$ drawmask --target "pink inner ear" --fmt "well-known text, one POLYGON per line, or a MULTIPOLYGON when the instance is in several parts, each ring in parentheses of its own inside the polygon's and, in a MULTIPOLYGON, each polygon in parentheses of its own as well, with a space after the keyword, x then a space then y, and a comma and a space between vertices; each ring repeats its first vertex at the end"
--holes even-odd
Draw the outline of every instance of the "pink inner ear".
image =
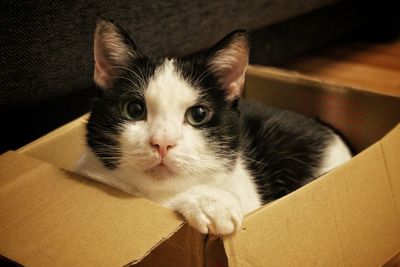
POLYGON ((96 32, 94 43, 94 51, 95 67, 94 80, 99 86, 103 88, 107 88, 110 86, 111 76, 112 76, 110 62, 109 64, 110 59, 107 59, 106 50, 105 52, 103 41, 104 38, 96 32))
POLYGON ((247 68, 248 64, 248 49, 247 40, 239 38, 238 40, 235 40, 225 48, 216 53, 216 55, 211 59, 210 64, 211 71, 215 72, 215 73, 219 79, 219 81, 222 86, 227 92, 227 98, 232 99, 240 96, 244 85, 245 76, 245 72, 247 68))
POLYGON ((101 87, 104 88, 109 88, 111 85, 113 76, 115 75, 115 71, 112 67, 111 60, 107 54, 105 50, 104 45, 102 42, 105 41, 100 36, 96 36, 95 41, 94 47, 95 69, 94 78, 95 82, 101 87))
POLYGON ((95 68, 94 79, 97 84, 101 87, 103 88, 107 88, 110 86, 110 82, 112 77, 111 69, 106 70, 108 69, 107 64, 104 63, 104 61, 98 60, 95 63, 95 68))
POLYGON ((127 67, 134 58, 135 56, 135 52, 124 40, 116 26, 108 22, 103 21, 103 22, 98 23, 95 34, 94 47, 95 69, 94 80, 99 86, 106 89, 111 87, 113 80, 119 73, 118 67, 127 67))
MULTIPOLYGON (((247 68, 247 63, 246 61, 245 66, 246 67, 240 66, 239 68, 239 62, 236 70, 234 69, 230 71, 230 72, 225 79, 225 84, 223 84, 223 86, 228 92, 228 98, 230 99, 238 97, 240 97, 242 90, 244 86, 245 76, 245 72, 247 68)), ((219 79, 223 79, 222 77, 219 79)))

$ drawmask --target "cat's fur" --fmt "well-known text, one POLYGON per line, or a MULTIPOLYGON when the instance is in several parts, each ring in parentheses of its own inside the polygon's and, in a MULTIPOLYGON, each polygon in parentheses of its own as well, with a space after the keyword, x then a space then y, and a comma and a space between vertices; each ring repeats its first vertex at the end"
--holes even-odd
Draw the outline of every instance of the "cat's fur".
POLYGON ((206 52, 179 59, 152 59, 143 55, 125 32, 114 23, 102 20, 96 27, 94 51, 96 65, 94 79, 99 88, 98 97, 94 100, 90 117, 87 126, 87 151, 82 155, 77 167, 79 173, 138 196, 149 199, 171 208, 182 214, 191 225, 203 233, 230 234, 239 229, 244 214, 291 192, 349 159, 351 155, 345 144, 333 131, 309 118, 292 112, 275 109, 239 99, 243 86, 249 50, 246 32, 240 31, 233 32, 206 52), (192 125, 187 113, 190 107, 203 105, 210 114, 209 121, 201 125, 192 125), (133 99, 146 108, 145 117, 133 120, 124 110, 133 99))

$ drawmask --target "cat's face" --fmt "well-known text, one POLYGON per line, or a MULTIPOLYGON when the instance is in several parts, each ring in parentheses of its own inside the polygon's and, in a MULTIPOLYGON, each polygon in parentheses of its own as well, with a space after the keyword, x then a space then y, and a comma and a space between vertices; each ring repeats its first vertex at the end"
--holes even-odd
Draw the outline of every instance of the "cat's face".
POLYGON ((97 24, 95 39, 95 81, 99 88, 99 96, 95 99, 88 125, 88 144, 108 169, 131 169, 144 173, 149 177, 156 180, 189 178, 206 179, 210 174, 232 167, 239 143, 238 136, 238 120, 237 101, 243 85, 248 58, 248 46, 246 35, 239 31, 229 35, 207 52, 186 58, 153 60, 141 54, 133 42, 122 30, 110 22, 104 21, 97 24))

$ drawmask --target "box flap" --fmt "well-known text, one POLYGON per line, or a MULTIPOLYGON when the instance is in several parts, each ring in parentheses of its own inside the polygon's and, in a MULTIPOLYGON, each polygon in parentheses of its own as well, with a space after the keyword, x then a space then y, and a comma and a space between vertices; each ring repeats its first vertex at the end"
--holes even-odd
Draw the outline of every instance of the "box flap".
POLYGON ((400 187, 400 124, 380 142, 369 148, 344 165, 291 194, 272 203, 256 212, 249 215, 244 221, 242 230, 235 235, 224 238, 224 244, 228 258, 229 266, 291 266, 295 261, 298 266, 380 266, 397 252, 400 247, 399 193, 400 187))
POLYGON ((63 170, 51 165, 15 152, 8 152, 0 156, 0 254, 25 266, 121 266, 141 260, 154 247, 169 237, 182 226, 183 222, 175 213, 149 201, 138 198, 63 170))
POLYGON ((86 139, 85 138, 85 131, 86 133, 85 125, 88 115, 85 115, 69 123, 62 126, 38 139, 19 149, 18 152, 40 160, 54 165, 70 171, 74 170, 76 162, 80 157, 85 146, 86 139))

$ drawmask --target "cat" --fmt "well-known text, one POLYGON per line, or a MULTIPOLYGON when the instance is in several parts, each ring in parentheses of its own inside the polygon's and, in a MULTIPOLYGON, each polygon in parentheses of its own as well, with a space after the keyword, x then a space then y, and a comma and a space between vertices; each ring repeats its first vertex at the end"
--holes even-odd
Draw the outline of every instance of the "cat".
POLYGON ((247 32, 240 30, 234 31, 208 50, 187 57, 154 59, 144 55, 125 31, 114 22, 103 20, 98 22, 95 30, 94 51, 95 65, 94 80, 98 88, 98 95, 93 101, 91 113, 87 125, 87 147, 77 164, 78 173, 137 196, 157 202, 180 213, 192 227, 205 234, 228 235, 240 229, 243 215, 293 191, 350 159, 351 151, 334 131, 312 119, 296 113, 277 109, 241 99, 249 53, 249 44, 247 32))

